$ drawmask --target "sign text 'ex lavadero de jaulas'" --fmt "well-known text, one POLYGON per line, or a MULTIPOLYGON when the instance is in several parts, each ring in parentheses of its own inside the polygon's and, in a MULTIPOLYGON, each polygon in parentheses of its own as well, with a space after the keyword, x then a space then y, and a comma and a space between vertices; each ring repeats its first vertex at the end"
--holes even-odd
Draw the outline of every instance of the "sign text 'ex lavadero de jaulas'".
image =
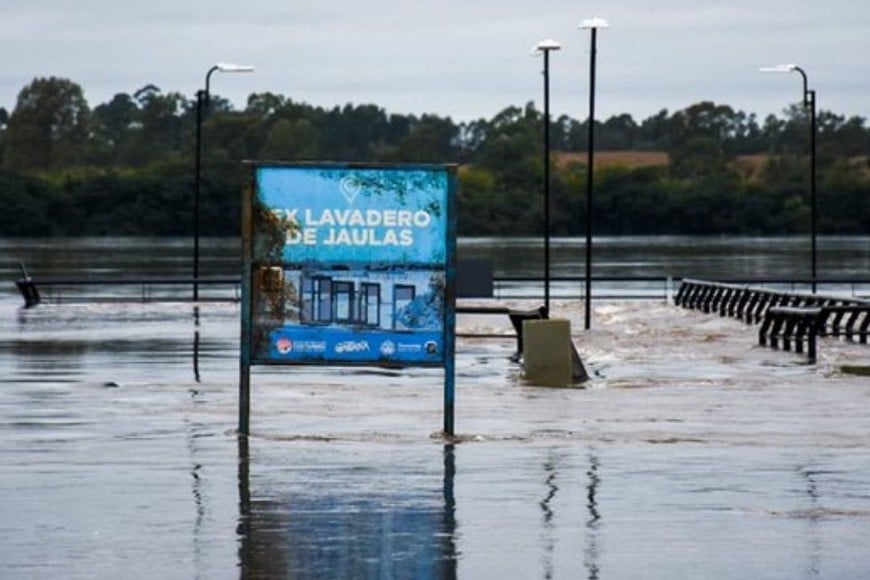
POLYGON ((243 281, 242 348, 243 382, 250 364, 349 364, 449 366, 452 373, 454 323, 455 231, 454 205, 456 181, 453 165, 267 164, 251 163, 251 185, 245 189, 243 204, 243 248, 245 269, 243 281))

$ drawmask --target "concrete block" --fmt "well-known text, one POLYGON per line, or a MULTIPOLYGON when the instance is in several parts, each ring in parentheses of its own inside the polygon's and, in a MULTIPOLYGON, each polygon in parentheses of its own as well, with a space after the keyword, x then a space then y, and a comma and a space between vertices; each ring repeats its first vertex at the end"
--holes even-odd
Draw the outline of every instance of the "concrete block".
POLYGON ((576 355, 571 338, 570 324, 569 320, 551 319, 549 320, 523 320, 523 327, 525 379, 530 383, 537 386, 566 387, 574 386, 576 382, 586 380, 584 368, 580 378, 575 371, 575 359, 576 355))

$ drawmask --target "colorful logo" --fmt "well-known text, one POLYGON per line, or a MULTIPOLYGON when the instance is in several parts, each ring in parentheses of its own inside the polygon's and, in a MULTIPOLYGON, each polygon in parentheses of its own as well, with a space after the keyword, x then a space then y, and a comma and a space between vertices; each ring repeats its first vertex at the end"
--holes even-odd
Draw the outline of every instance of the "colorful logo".
POLYGON ((278 339, 276 343, 276 347, 277 351, 281 354, 287 354, 293 350, 293 342, 288 338, 283 336, 278 339))

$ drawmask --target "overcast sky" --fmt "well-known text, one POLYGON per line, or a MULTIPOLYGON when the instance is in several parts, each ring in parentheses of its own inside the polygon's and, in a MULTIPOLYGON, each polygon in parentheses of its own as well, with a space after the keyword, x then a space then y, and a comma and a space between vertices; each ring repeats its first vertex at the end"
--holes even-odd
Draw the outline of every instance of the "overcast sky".
POLYGON ((706 99, 763 117, 802 100, 799 74, 761 74, 758 66, 795 62, 806 70, 820 108, 848 116, 870 117, 870 3, 865 0, 734 0, 718 2, 707 0, 620 0, 581 2, 562 0, 258 0, 0 0, 0 107, 13 111, 18 92, 35 77, 61 76, 80 84, 91 107, 152 83, 165 92, 180 91, 191 98, 204 85, 207 69, 218 61, 256 66, 254 74, 212 74, 210 90, 243 108, 249 93, 269 91, 317 106, 374 103, 393 113, 434 113, 462 121, 491 117, 508 105, 542 104, 542 60, 530 57, 530 48, 545 37, 561 41, 563 49, 551 57, 551 108, 554 115, 566 113, 582 121, 588 113, 590 32, 576 27, 583 18, 606 17, 611 27, 598 33, 596 118, 626 113, 640 121, 666 108, 672 112, 706 99))

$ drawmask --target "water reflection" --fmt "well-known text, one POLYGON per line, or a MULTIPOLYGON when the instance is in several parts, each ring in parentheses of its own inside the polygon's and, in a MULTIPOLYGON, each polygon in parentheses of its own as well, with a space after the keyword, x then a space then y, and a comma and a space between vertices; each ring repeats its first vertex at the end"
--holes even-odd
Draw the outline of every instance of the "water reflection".
POLYGON ((194 333, 193 352, 193 368, 195 381, 199 383, 201 382, 199 368, 199 357, 200 335, 199 327, 200 325, 200 311, 199 306, 194 306, 194 325, 195 329, 194 333))
MULTIPOLYGON (((556 550, 560 531, 564 530, 565 524, 558 525, 558 512, 560 505, 568 515, 573 513, 572 506, 573 498, 569 491, 566 499, 560 499, 565 495, 560 486, 561 474, 566 457, 556 455, 551 453, 543 464, 544 476, 544 498, 538 502, 542 515, 542 551, 543 578, 548 580, 558 576, 557 572, 560 561, 556 550)), ((597 497, 601 481, 599 475, 599 458, 593 453, 589 453, 588 458, 589 466, 586 470, 585 493, 585 521, 579 528, 585 540, 583 548, 583 562, 588 580, 597 580, 600 576, 598 537, 601 520, 597 497)), ((571 479, 570 475, 563 480, 569 485, 571 479)))
MULTIPOLYGON (((331 448, 286 446, 278 453, 291 468, 274 466, 277 455, 270 451, 271 441, 238 437, 238 516, 237 526, 239 570, 241 579, 282 577, 305 578, 386 578, 457 579, 460 554, 456 492, 457 458, 454 444, 445 444, 440 450, 443 473, 400 466, 395 459, 376 466, 357 458, 335 463, 331 448), (320 463, 309 470, 300 466, 309 464, 308 452, 317 456, 320 463), (252 457, 249 445, 256 449, 252 457)), ((567 560, 578 564, 571 576, 597 580, 601 577, 600 533, 603 520, 599 504, 601 480, 599 456, 593 452, 578 456, 556 450, 544 459, 541 493, 537 500, 541 529, 537 570, 543 578, 562 577, 567 560), (575 459, 582 461, 578 479, 571 464, 575 459), (570 549, 565 542, 565 529, 573 529, 570 549)), ((478 553, 465 563, 474 567, 476 558, 489 550, 475 544, 474 533, 465 538, 466 550, 478 553)))
POLYGON ((443 578, 447 580, 457 580, 457 566, 458 552, 456 546, 456 502, 454 492, 454 481, 456 470, 455 461, 454 444, 449 443, 444 445, 444 473, 443 482, 444 518, 443 523, 445 548, 443 557, 445 562, 443 578))
POLYGON ((543 513, 544 576, 548 580, 553 577, 553 558, 555 547, 555 533, 553 519, 554 515, 554 511, 551 503, 554 499, 559 489, 556 483, 556 459, 551 457, 544 464, 544 470, 547 476, 545 480, 545 484, 547 491, 545 498, 539 503, 543 513))
MULTIPOLYGON (((241 435, 238 439, 239 518, 238 522, 240 579, 285 577, 302 578, 408 578, 451 580, 457 578, 456 527, 456 502, 454 493, 455 451, 451 443, 443 447, 443 478, 440 492, 434 495, 411 489, 391 490, 386 494, 375 491, 378 486, 369 481, 354 483, 350 491, 340 484, 330 489, 311 484, 302 490, 273 489, 280 485, 273 482, 260 498, 251 484, 251 458, 248 438, 241 435)), ((364 480, 379 475, 359 466, 344 466, 345 474, 362 471, 364 480)))
POLYGON ((817 477, 825 472, 812 469, 808 466, 803 466, 799 468, 800 475, 805 481, 807 494, 810 502, 809 517, 806 518, 809 526, 808 534, 809 546, 808 556, 809 560, 807 568, 807 575, 811 577, 816 577, 820 575, 821 571, 821 564, 820 525, 821 516, 820 497, 818 486, 817 477))
POLYGON ((599 566, 598 531, 602 520, 598 510, 597 496, 600 484, 600 478, 598 474, 599 466, 599 458, 593 453, 589 453, 589 467, 587 471, 587 505, 588 517, 586 521, 587 535, 587 543, 584 550, 584 565, 587 571, 587 579, 592 580, 597 580, 599 576, 599 566))
POLYGON ((206 507, 207 503, 203 483, 203 464, 200 458, 200 451, 199 440, 208 435, 207 428, 203 425, 186 418, 186 440, 190 462, 191 488, 195 509, 195 518, 193 524, 193 559, 196 571, 202 569, 201 563, 206 557, 206 542, 204 528, 206 517, 206 507))
POLYGON ((240 434, 237 439, 238 443, 238 493, 239 501, 238 506, 239 516, 236 531, 239 541, 238 559, 240 570, 240 578, 254 578, 255 574, 250 573, 254 560, 251 523, 250 464, 248 437, 240 434))

